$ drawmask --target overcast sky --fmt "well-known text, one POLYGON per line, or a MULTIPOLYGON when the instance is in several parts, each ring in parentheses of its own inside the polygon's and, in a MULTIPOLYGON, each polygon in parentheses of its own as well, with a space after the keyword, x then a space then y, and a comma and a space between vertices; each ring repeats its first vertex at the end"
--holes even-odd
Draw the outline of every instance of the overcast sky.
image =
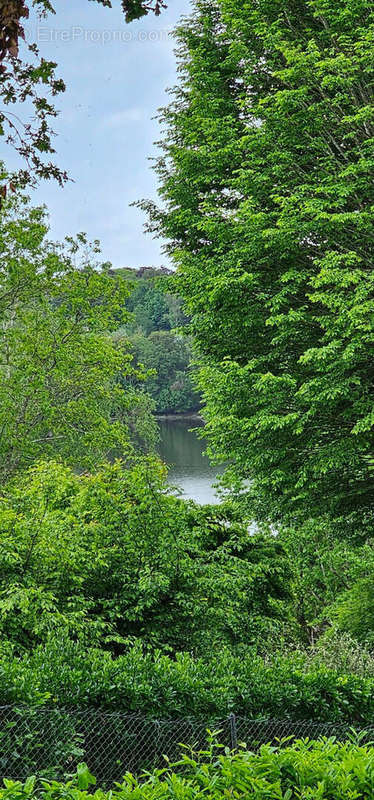
POLYGON ((33 198, 47 205, 50 211, 52 237, 57 239, 85 230, 91 239, 98 238, 102 241, 103 258, 118 266, 160 265, 165 262, 160 243, 143 233, 144 214, 128 205, 134 200, 156 196, 156 179, 148 159, 154 152, 153 142, 159 137, 158 123, 152 119, 158 108, 167 102, 166 88, 176 84, 174 45, 169 33, 181 16, 190 10, 189 0, 169 0, 169 7, 158 19, 152 15, 130 25, 125 24, 118 0, 113 0, 113 10, 86 0, 55 0, 57 15, 40 22, 38 30, 36 20, 30 20, 28 33, 38 39, 41 54, 58 62, 60 74, 67 84, 66 93, 56 99, 61 112, 54 125, 59 137, 55 141, 59 164, 67 169, 74 181, 61 190, 53 182, 43 182, 33 198))

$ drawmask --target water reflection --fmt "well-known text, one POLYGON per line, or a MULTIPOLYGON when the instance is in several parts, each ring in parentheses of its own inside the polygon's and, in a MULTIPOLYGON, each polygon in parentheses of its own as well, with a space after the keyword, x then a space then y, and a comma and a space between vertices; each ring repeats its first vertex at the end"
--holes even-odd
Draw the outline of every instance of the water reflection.
POLYGON ((202 422, 193 418, 159 419, 161 440, 159 446, 159 453, 162 459, 170 466, 169 479, 170 483, 179 487, 183 496, 201 504, 215 504, 219 502, 213 484, 217 479, 218 468, 211 466, 208 458, 204 455, 205 443, 198 438, 195 432, 189 429, 202 426, 202 422))

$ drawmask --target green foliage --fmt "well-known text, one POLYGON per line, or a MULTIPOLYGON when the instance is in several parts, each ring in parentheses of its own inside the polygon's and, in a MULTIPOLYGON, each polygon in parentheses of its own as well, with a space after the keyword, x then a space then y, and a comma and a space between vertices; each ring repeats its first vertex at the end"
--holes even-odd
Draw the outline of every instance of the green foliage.
POLYGON ((105 645, 117 651, 133 636, 155 646, 200 651, 219 643, 253 642, 273 625, 279 631, 289 622, 287 608, 291 590, 291 569, 281 545, 270 536, 251 536, 229 508, 201 508, 171 496, 166 485, 166 469, 153 457, 129 457, 126 463, 107 464, 95 473, 80 475, 55 462, 38 464, 4 490, 0 507, 0 626, 2 638, 13 643, 18 650, 31 648, 58 627, 105 645))
MULTIPOLYGON (((83 234, 59 247, 49 242, 45 212, 2 195, 0 252, 0 703, 28 703, 32 709, 23 741, 16 724, 0 734, 10 738, 14 772, 23 758, 30 771, 41 734, 35 707, 93 707, 165 717, 227 715, 368 724, 374 720, 373 638, 374 634, 373 485, 372 275, 373 207, 373 7, 369 0, 196 0, 194 16, 179 29, 181 82, 162 118, 167 125, 164 152, 158 163, 164 207, 160 212, 150 204, 151 228, 168 237, 179 275, 145 268, 135 276, 97 263, 98 243, 91 248, 83 234), (200 406, 191 375, 191 333, 195 341, 211 452, 229 465, 225 481, 234 493, 218 507, 200 507, 179 500, 167 486, 165 468, 153 455, 135 455, 133 440, 147 452, 156 438, 151 412, 187 412, 200 406), (265 524, 263 533, 248 525, 255 518, 265 524)), ((130 776, 117 793, 225 796, 344 798, 373 797, 371 753, 364 748, 327 741, 250 753, 181 759, 181 777, 161 772, 138 786, 130 776)), ((7 105, 23 92, 39 108, 38 127, 20 153, 31 156, 31 174, 20 175, 23 181, 55 172, 41 157, 52 149, 46 119, 55 112, 34 94, 40 84, 61 90, 50 63, 26 69, 0 42, 0 59, 10 54, 13 72, 3 73, 7 105)), ((79 756, 79 736, 63 714, 56 718, 56 749, 68 763, 79 756)), ((83 763, 76 783, 43 785, 47 798, 84 795, 94 780, 83 763)), ((129 20, 164 4, 122 3, 129 20)), ((34 781, 24 786, 8 783, 2 794, 34 795, 34 781)), ((0 135, 5 134, 5 117, 0 115, 0 135)))
MULTIPOLYGON (((160 14, 162 9, 166 8, 167 6, 164 0, 122 0, 122 5, 125 15, 127 23, 147 15, 152 10, 158 17, 160 14)), ((110 4, 108 0, 98 0, 98 2, 102 2, 106 5, 110 4)))
POLYGON ((330 629, 318 641, 316 647, 309 655, 310 662, 315 667, 323 666, 336 671, 340 674, 354 674, 363 677, 374 678, 374 659, 372 651, 362 645, 348 633, 330 629))
MULTIPOLYGON (((336 643, 344 641, 344 634, 354 651, 335 655, 342 664, 345 656, 352 665, 362 660, 364 664, 371 655, 366 651, 361 652, 358 642, 372 649, 374 632, 374 612, 373 601, 374 579, 374 554, 372 537, 362 541, 362 529, 357 537, 352 531, 348 520, 344 530, 323 516, 316 520, 310 520, 296 529, 288 528, 280 531, 280 538, 293 566, 294 583, 293 587, 294 607, 293 612, 301 633, 301 638, 306 643, 314 645, 322 634, 322 653, 329 640, 336 643)), ((331 665, 332 652, 325 662, 331 665)))
MULTIPOLYGON (((126 774, 122 784, 117 783, 107 794, 98 788, 93 795, 96 800, 133 800, 157 800, 161 797, 167 799, 176 797, 194 800, 206 795, 215 800, 232 794, 257 800, 300 800, 309 798, 315 800, 372 800, 374 789, 374 750, 355 741, 340 745, 333 739, 326 738, 317 741, 297 740, 293 743, 275 748, 265 744, 257 755, 242 748, 236 753, 218 750, 213 740, 204 751, 182 753, 180 760, 176 763, 141 777, 139 781, 130 773, 126 774)), ((78 768, 76 775, 67 783, 40 781, 30 778, 24 785, 20 782, 6 780, 0 792, 0 800, 17 800, 21 797, 42 800, 59 800, 68 796, 72 800, 88 800, 92 795, 89 788, 95 781, 87 766, 83 763, 78 768)))
MULTIPOLYGON (((134 356, 134 364, 145 367, 149 374, 143 387, 155 402, 155 411, 161 414, 170 413, 189 413, 197 411, 200 406, 200 397, 195 388, 192 380, 193 374, 191 365, 192 355, 191 340, 186 334, 188 319, 182 311, 180 298, 170 291, 174 285, 173 275, 166 269, 157 270, 145 267, 137 271, 134 276, 133 271, 124 269, 115 271, 111 274, 124 276, 133 289, 126 301, 126 309, 131 312, 131 317, 125 328, 119 330, 116 337, 134 356)), ((139 392, 141 385, 135 380, 134 385, 139 392)))
MULTIPOLYGON (((149 409, 136 400, 133 390, 126 392, 126 376, 130 390, 130 376, 139 375, 131 366, 131 355, 122 348, 118 348, 110 334, 118 324, 119 314, 125 322, 128 317, 123 305, 128 292, 127 284, 119 278, 109 281, 105 271, 95 267, 97 244, 93 253, 87 252, 88 244, 83 235, 67 242, 65 249, 50 243, 47 238, 47 222, 43 209, 31 208, 21 201, 15 201, 3 210, 0 237, 1 268, 0 277, 0 480, 5 480, 40 457, 60 457, 77 466, 90 466, 115 448, 125 451, 129 445, 132 409, 136 407, 139 431, 145 418, 150 418, 149 409), (122 376, 122 387, 117 380, 119 372, 122 376)), ((155 437, 155 426, 148 423, 149 438, 155 437)))
POLYGON ((374 723, 374 678, 328 668, 319 660, 311 660, 300 654, 259 656, 253 648, 207 647, 200 658, 185 652, 173 656, 161 652, 148 650, 138 643, 117 657, 102 649, 86 646, 80 641, 74 642, 63 631, 50 635, 46 642, 20 657, 7 652, 0 658, 0 701, 2 705, 22 703, 74 709, 97 708, 128 713, 138 713, 158 718, 198 717, 206 720, 223 718, 231 712, 253 719, 282 719, 356 724, 361 726, 374 723))
POLYGON ((332 609, 333 616, 335 616, 338 629, 348 633, 360 641, 370 645, 372 647, 374 639, 374 577, 373 573, 367 578, 362 578, 356 581, 351 588, 338 598, 332 609))
POLYGON ((200 398, 193 386, 190 366, 191 354, 191 348, 186 338, 168 331, 159 330, 152 332, 147 338, 141 333, 135 333, 125 340, 125 345, 134 356, 134 365, 152 371, 146 382, 145 387, 155 402, 155 410, 159 413, 183 413, 194 412, 199 408, 200 398))
POLYGON ((169 296, 164 290, 162 285, 168 281, 168 273, 161 271, 146 268, 135 273, 135 280, 130 271, 115 270, 113 275, 124 274, 132 283, 132 291, 126 302, 126 307, 133 315, 132 323, 128 326, 130 330, 136 331, 140 328, 147 337, 152 331, 169 330, 178 324, 177 320, 173 319, 173 310, 170 306, 169 296))
POLYGON ((201 0, 189 22, 178 29, 181 82, 163 115, 166 131, 158 167, 165 211, 150 206, 150 230, 159 230, 170 242, 170 251, 179 269, 179 289, 192 316, 191 328, 200 352, 200 382, 206 404, 207 430, 213 452, 222 460, 233 459, 229 479, 251 481, 247 494, 253 515, 276 522, 325 514, 335 517, 356 513, 356 528, 373 520, 373 390, 371 352, 373 337, 373 111, 372 94, 374 9, 370 0, 302 0, 277 3, 236 0, 201 0))
POLYGON ((374 571, 374 559, 373 542, 371 538, 363 542, 353 536, 348 523, 343 531, 326 517, 321 517, 316 520, 310 520, 299 527, 282 529, 279 535, 294 567, 294 596, 295 600, 294 613, 306 641, 314 643, 325 629, 327 624, 332 624, 355 635, 354 624, 350 625, 345 615, 350 607, 353 615, 354 596, 356 600, 358 618, 362 615, 362 625, 366 627, 367 632, 373 628, 373 620, 365 606, 366 601, 370 606, 370 585, 374 571), (363 590, 367 585, 368 593, 363 590))
POLYGON ((16 776, 35 773, 42 777, 53 779, 60 764, 76 763, 83 754, 81 738, 76 729, 76 722, 73 717, 55 708, 53 712, 53 737, 46 735, 46 717, 41 706, 37 705, 33 708, 14 708, 2 722, 0 733, 0 739, 1 767, 3 775, 16 776))

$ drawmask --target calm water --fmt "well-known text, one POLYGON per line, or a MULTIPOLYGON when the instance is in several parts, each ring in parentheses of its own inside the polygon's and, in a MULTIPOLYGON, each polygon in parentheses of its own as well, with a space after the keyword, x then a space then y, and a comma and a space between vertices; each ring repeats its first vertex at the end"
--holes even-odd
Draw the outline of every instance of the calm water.
POLYGON ((161 457, 170 467, 169 478, 170 483, 179 487, 183 496, 202 504, 219 503, 213 484, 217 476, 218 468, 211 466, 207 457, 203 454, 206 444, 197 438, 196 433, 189 431, 193 427, 199 427, 199 420, 182 418, 174 420, 159 420, 161 441, 158 449, 161 457))

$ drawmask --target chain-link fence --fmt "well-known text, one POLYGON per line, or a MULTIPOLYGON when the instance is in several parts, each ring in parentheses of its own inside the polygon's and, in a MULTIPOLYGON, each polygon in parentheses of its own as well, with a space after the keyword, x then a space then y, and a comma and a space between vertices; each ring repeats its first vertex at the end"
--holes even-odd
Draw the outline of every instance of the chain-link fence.
MULTIPOLYGON (((232 749, 243 743, 253 751, 266 742, 275 744, 286 737, 317 739, 322 736, 335 736, 337 740, 344 741, 352 735, 352 727, 347 724, 342 725, 301 721, 253 720, 233 715, 219 719, 157 719, 136 715, 88 710, 76 711, 57 709, 14 707, 0 707, 0 777, 23 780, 31 774, 62 780, 75 772, 76 765, 84 759, 100 785, 106 786, 121 779, 127 770, 137 775, 142 771, 165 765, 165 754, 172 762, 179 758, 182 744, 195 750, 204 749, 207 743, 207 730, 214 731, 217 742, 232 749)), ((374 740, 374 725, 366 728, 365 741, 374 740)))

